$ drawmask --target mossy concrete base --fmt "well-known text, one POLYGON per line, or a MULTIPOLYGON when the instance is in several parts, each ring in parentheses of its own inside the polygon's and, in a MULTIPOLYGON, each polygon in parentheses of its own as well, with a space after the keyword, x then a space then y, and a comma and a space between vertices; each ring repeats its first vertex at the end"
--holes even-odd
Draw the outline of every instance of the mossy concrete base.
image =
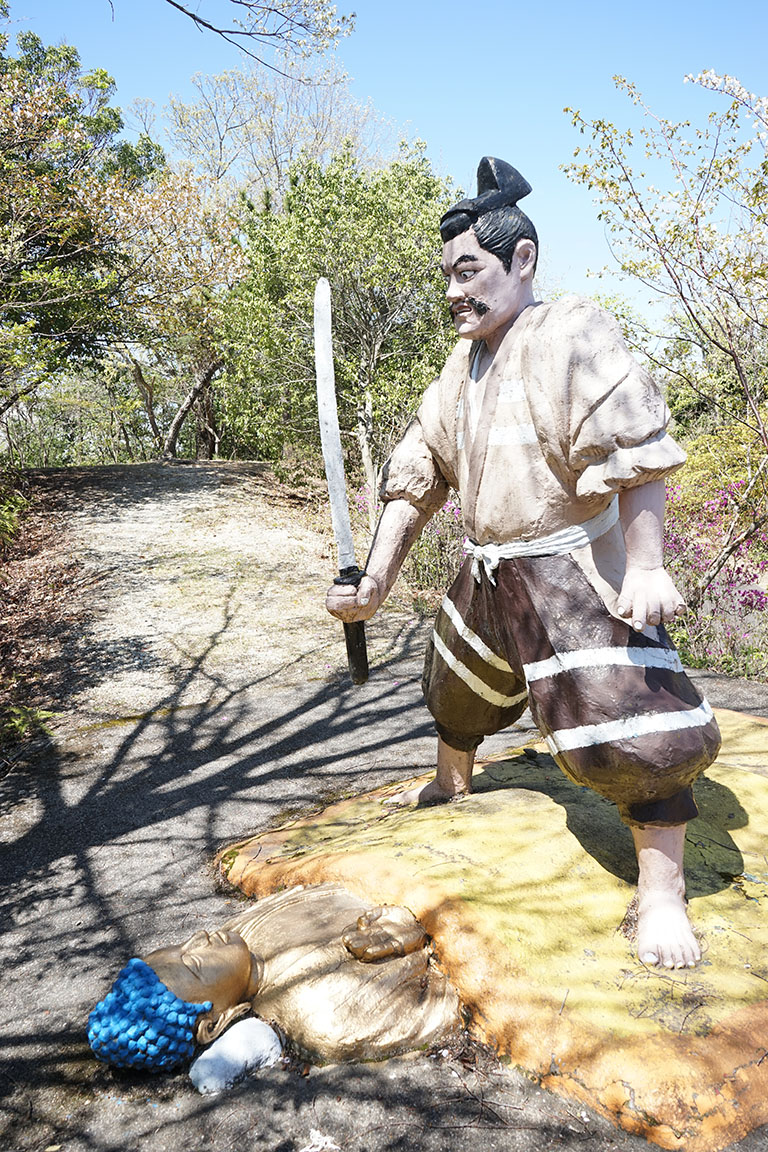
POLYGON ((622 925, 637 876, 631 837, 608 802, 565 779, 541 745, 477 764, 473 796, 447 806, 389 811, 379 803, 386 790, 335 804, 323 812, 232 848, 221 859, 229 881, 251 895, 262 896, 287 886, 337 880, 368 901, 403 904, 413 911, 434 939, 440 963, 472 1014, 474 1034, 552 1089, 590 1104, 621 1126, 671 1150, 716 1152, 768 1120, 768 865, 765 831, 768 826, 768 721, 721 710, 723 751, 696 790, 701 815, 688 828, 686 863, 691 918, 703 944, 704 960, 695 970, 660 972, 637 961, 622 925))

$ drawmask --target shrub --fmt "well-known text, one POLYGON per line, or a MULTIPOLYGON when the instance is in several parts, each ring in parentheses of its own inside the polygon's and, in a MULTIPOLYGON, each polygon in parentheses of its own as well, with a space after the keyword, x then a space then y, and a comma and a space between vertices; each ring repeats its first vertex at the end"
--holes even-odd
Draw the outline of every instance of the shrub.
POLYGON ((18 529, 19 518, 28 502, 21 492, 16 489, 9 481, 0 474, 0 557, 3 553, 18 529))
POLYGON ((404 573, 407 582, 414 596, 414 606, 425 614, 434 611, 456 575, 464 557, 463 543, 466 538, 458 495, 452 494, 439 511, 432 517, 409 553, 404 573))
MULTIPOLYGON (((685 664, 740 676, 768 679, 768 593, 766 586, 768 563, 765 559, 767 538, 764 532, 741 544, 708 587, 696 609, 668 628, 685 664)), ((734 492, 744 481, 737 481, 721 489, 696 509, 692 508, 687 493, 683 496, 679 485, 668 485, 665 536, 665 554, 667 566, 680 591, 687 599, 692 597, 718 551, 733 506, 734 492)))

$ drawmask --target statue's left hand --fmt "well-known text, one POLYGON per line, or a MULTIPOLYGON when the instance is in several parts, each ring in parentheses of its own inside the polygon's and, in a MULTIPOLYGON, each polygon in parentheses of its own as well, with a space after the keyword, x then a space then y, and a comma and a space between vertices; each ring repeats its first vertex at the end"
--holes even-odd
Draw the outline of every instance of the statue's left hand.
POLYGON ((686 606, 684 600, 667 572, 663 567, 647 569, 631 566, 626 571, 616 609, 620 615, 629 621, 635 630, 640 631, 648 624, 657 625, 662 622, 669 622, 686 613, 686 606))

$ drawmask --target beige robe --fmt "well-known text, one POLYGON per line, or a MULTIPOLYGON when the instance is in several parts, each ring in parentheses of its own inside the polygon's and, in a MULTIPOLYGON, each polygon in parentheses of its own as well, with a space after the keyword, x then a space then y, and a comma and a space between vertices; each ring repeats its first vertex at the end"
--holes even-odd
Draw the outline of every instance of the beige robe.
MULTIPOLYGON (((466 533, 478 544, 535 539, 587 521, 605 509, 617 491, 664 477, 684 462, 686 456, 666 431, 670 413, 652 377, 632 358, 615 320, 591 301, 570 296, 552 303, 531 305, 518 317, 483 376, 473 380, 478 345, 461 339, 438 379, 427 389, 417 413, 384 470, 383 500, 402 498, 431 513, 442 505, 451 486, 460 493, 466 533)), ((619 525, 573 555, 613 614, 625 567, 623 537, 619 525)))

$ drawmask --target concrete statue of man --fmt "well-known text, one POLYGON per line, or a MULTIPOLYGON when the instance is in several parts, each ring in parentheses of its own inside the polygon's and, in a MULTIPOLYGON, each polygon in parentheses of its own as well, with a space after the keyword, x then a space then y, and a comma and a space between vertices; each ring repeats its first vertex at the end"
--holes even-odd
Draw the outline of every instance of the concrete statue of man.
POLYGON ((682 862, 686 823, 697 812, 690 785, 718 754, 719 733, 710 708, 686 676, 663 626, 686 608, 662 563, 664 477, 684 462, 684 454, 666 431, 669 413, 653 380, 631 357, 615 321, 589 300, 567 297, 550 304, 534 300, 533 286, 539 243, 532 223, 516 204, 532 190, 514 167, 487 156, 478 165, 478 197, 460 202, 440 221, 447 297, 459 341, 439 378, 431 385, 384 472, 382 515, 359 587, 335 585, 328 593, 327 609, 344 622, 369 619, 385 599, 413 541, 453 487, 460 494, 469 555, 440 608, 426 656, 423 690, 438 731, 437 776, 427 785, 394 798, 400 803, 444 801, 470 791, 474 753, 484 737, 515 723, 528 703, 554 757, 566 775, 613 801, 632 832, 639 864, 637 949, 641 960, 669 968, 694 966, 701 953, 687 916, 682 862))

